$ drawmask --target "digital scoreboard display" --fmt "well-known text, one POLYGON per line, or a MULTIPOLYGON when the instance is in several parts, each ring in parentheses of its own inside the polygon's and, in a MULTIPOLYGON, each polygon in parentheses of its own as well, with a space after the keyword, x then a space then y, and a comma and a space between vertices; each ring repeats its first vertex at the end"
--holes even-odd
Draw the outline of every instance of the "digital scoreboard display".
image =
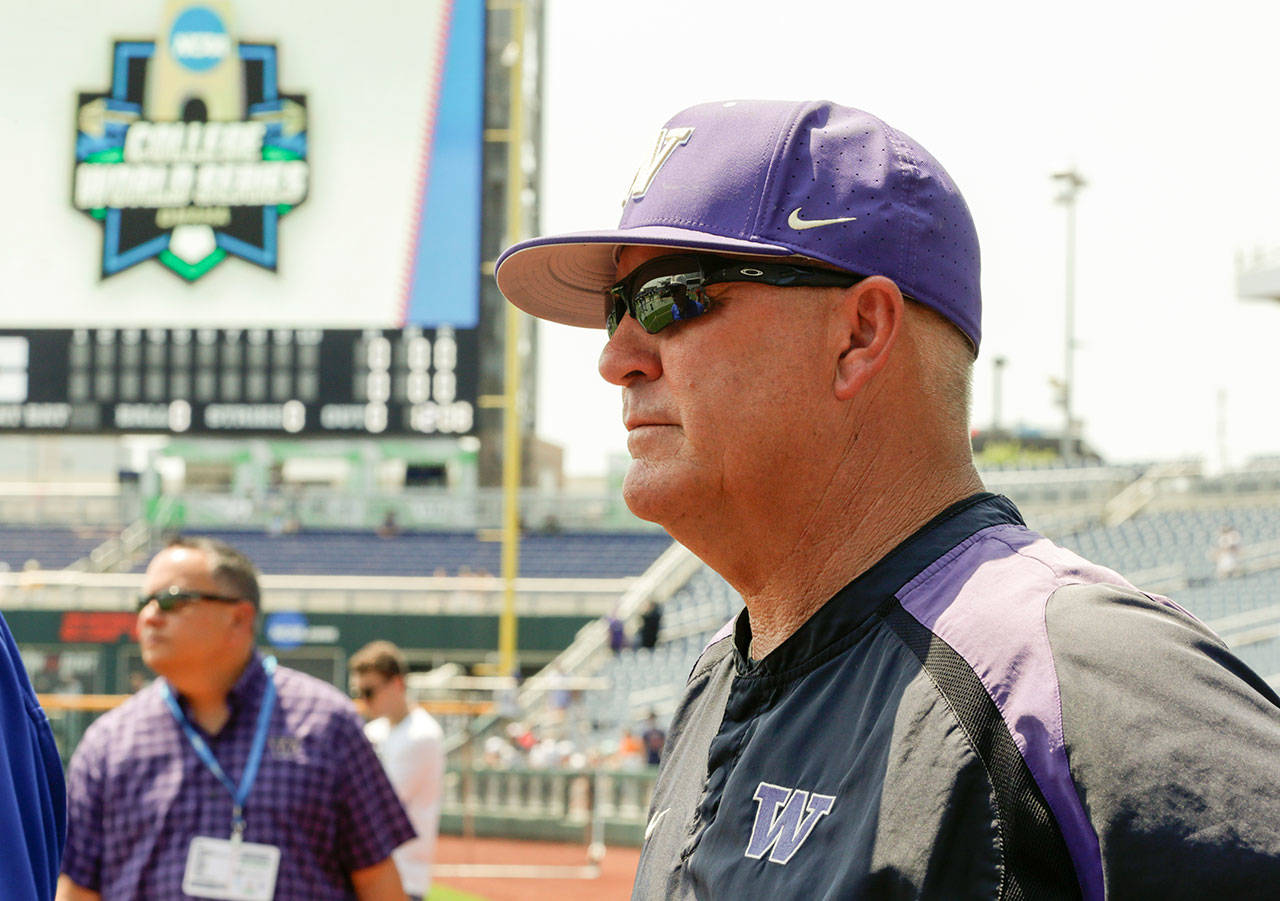
POLYGON ((168 328, 0 329, 0 431, 24 432, 315 435, 461 435, 473 432, 478 385, 478 331, 443 327, 435 329, 292 329, 168 328))

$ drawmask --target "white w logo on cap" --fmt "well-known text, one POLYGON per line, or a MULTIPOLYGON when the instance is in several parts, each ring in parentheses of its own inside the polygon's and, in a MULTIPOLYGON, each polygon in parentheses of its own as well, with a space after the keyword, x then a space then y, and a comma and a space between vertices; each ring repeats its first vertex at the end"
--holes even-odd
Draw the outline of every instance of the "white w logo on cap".
POLYGON ((811 834, 819 819, 829 813, 836 797, 760 782, 754 795, 758 805, 751 836, 745 857, 759 859, 768 851, 770 863, 786 864, 811 834))
POLYGON ((623 205, 629 200, 642 198, 648 190, 658 172, 678 147, 682 146, 688 142, 694 131, 692 127, 660 129, 657 142, 648 161, 638 169, 632 181, 623 205))

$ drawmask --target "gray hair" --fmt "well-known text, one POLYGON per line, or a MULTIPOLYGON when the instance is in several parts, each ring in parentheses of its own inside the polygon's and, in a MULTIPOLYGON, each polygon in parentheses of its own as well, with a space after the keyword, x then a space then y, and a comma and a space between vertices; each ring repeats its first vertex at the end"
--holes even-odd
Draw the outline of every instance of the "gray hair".
POLYGON ((917 303, 908 303, 906 307, 914 318, 925 327, 916 330, 918 352, 922 368, 928 378, 922 389, 950 422, 961 425, 967 430, 970 415, 973 367, 975 355, 972 345, 964 334, 944 317, 932 310, 917 303))

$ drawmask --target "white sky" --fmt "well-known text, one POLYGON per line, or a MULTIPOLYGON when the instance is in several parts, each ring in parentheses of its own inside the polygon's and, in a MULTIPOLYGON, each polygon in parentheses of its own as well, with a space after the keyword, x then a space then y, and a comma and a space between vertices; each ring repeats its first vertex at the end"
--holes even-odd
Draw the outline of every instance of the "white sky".
MULTIPOLYGON (((1227 463, 1239 464, 1252 455, 1280 452, 1280 304, 1236 298, 1235 254, 1280 243, 1280 118, 1275 111, 1280 4, 1269 2, 988 2, 865 3, 848 0, 762 2, 547 0, 543 233, 614 226, 624 191, 664 121, 693 103, 733 98, 828 99, 870 111, 919 140, 946 166, 969 201, 983 247, 984 340, 975 375, 974 423, 987 426, 992 418, 992 359, 1004 356, 1003 422, 1056 428, 1062 419, 1047 380, 1062 373, 1066 221, 1049 174, 1074 164, 1089 183, 1078 202, 1076 409, 1088 441, 1115 462, 1196 456, 1218 465, 1219 392, 1225 392, 1227 463)), ((604 332, 541 323, 539 432, 566 447, 570 475, 601 474, 608 454, 625 454, 617 391, 594 372, 604 332)))

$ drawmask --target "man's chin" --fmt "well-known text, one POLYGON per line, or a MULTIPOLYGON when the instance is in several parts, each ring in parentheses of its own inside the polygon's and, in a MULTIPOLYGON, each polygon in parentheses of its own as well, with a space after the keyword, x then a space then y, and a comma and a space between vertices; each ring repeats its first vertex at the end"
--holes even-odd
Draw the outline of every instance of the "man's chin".
POLYGON ((161 647, 156 647, 148 648, 144 647, 141 652, 141 657, 142 661, 151 671, 157 675, 165 675, 170 656, 161 647))
POLYGON ((623 500, 634 515, 643 520, 653 522, 668 528, 690 513, 689 506, 694 496, 690 486, 671 465, 638 459, 633 461, 624 478, 622 488, 623 500))

